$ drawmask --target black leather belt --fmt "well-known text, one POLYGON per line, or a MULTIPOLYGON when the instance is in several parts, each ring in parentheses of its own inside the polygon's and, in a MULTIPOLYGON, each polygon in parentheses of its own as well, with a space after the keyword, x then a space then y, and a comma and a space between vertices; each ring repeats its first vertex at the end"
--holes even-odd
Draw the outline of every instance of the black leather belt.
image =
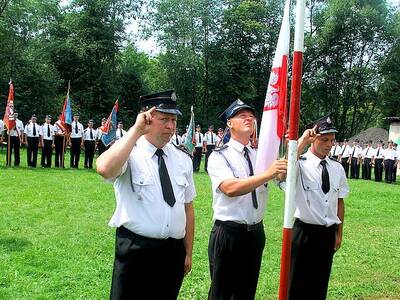
POLYGON ((232 221, 225 221, 215 220, 215 224, 219 226, 223 226, 225 227, 243 231, 251 231, 258 230, 261 228, 263 228, 263 221, 258 222, 260 223, 252 224, 243 224, 232 221))
POLYGON ((303 222, 299 219, 296 219, 294 225, 295 226, 302 228, 302 229, 314 232, 321 232, 325 231, 336 230, 337 228, 337 224, 334 224, 330 226, 320 225, 315 224, 311 224, 303 222))

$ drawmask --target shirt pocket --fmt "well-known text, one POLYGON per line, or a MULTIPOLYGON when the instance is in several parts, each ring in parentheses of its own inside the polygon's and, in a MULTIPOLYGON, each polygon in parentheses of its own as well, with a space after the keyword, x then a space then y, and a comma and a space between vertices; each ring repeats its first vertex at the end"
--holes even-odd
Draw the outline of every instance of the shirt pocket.
MULTIPOLYGON (((137 195, 138 196, 138 200, 143 200, 145 195, 147 194, 148 195, 155 192, 154 191, 155 187, 153 178, 148 174, 144 173, 138 172, 133 171, 132 174, 131 179, 132 183, 132 187, 134 191, 137 195)), ((154 200, 154 197, 148 196, 147 195, 146 199, 152 201, 154 200)))
POLYGON ((189 187, 189 183, 186 177, 187 176, 175 176, 174 178, 176 185, 176 191, 174 188, 174 192, 176 200, 179 203, 184 203, 185 201, 185 192, 188 187, 189 187))
POLYGON ((314 181, 304 180, 303 183, 303 188, 305 192, 306 200, 308 206, 311 206, 312 204, 314 198, 315 200, 315 194, 318 193, 319 187, 318 183, 314 181))

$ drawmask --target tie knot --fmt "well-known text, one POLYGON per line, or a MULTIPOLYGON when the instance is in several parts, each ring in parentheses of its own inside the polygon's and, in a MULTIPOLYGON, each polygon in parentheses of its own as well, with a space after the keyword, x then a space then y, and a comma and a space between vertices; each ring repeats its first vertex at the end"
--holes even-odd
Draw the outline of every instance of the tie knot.
POLYGON ((244 147, 244 153, 245 155, 249 155, 249 151, 250 152, 248 148, 246 147, 244 147))
POLYGON ((326 160, 321 160, 320 164, 324 167, 325 167, 326 163, 327 163, 326 160))
POLYGON ((164 151, 161 149, 157 149, 155 153, 155 155, 159 156, 157 157, 162 157, 164 155, 164 151))

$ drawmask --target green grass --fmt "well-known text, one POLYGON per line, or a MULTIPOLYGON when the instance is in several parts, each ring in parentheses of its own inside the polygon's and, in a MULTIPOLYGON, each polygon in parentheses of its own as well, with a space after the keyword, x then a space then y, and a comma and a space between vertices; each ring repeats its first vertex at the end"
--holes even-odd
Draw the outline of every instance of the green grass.
MULTIPOLYGON (((5 153, 3 149, 0 153, 0 173, 2 179, 0 185, 0 299, 108 299, 114 251, 114 229, 108 227, 107 223, 113 212, 115 203, 112 185, 106 183, 93 171, 82 169, 77 170, 37 169, 25 168, 26 155, 22 154, 20 168, 4 168, 5 153)), ((329 290, 328 299, 400 299, 400 221, 400 185, 350 180, 351 195, 346 200, 346 215, 343 246, 335 257, 329 290)), ((206 299, 209 283, 207 248, 209 234, 212 224, 211 193, 209 177, 204 173, 195 174, 197 193, 195 201, 196 227, 193 263, 193 272, 185 278, 179 299, 206 299)), ((267 241, 257 293, 257 299, 277 299, 279 278, 283 206, 283 194, 272 184, 265 222, 267 241)))

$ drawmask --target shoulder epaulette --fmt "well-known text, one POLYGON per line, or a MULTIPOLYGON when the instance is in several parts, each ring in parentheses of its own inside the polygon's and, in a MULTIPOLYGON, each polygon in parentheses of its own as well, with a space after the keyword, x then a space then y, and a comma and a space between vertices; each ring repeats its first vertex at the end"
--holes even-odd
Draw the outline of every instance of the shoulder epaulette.
POLYGON ((341 163, 339 161, 334 158, 330 157, 329 158, 329 159, 338 163, 341 163))
POLYGON ((228 145, 224 144, 226 145, 224 145, 220 147, 214 148, 213 151, 218 151, 216 152, 222 151, 228 148, 228 145))
POLYGON ((299 160, 306 160, 307 158, 305 156, 301 155, 299 156, 299 160))
POLYGON ((192 157, 192 156, 183 145, 178 146, 172 143, 171 143, 174 147, 188 155, 191 159, 192 157))

